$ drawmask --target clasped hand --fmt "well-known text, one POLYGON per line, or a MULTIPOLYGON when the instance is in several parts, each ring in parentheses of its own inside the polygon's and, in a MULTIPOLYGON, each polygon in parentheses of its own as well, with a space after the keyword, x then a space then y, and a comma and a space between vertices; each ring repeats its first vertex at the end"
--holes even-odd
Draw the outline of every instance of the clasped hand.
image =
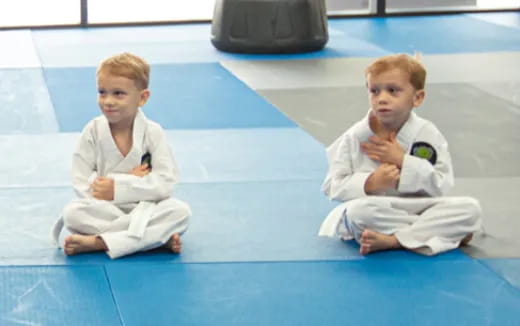
POLYGON ((395 189, 397 188, 400 176, 400 171, 395 165, 386 163, 382 163, 368 178, 365 184, 365 192, 369 194, 375 193, 389 189, 395 189))
POLYGON ((404 151, 400 146, 395 138, 396 134, 392 132, 387 140, 381 137, 376 135, 369 137, 369 141, 361 144, 361 150, 371 159, 381 163, 377 169, 369 176, 365 185, 365 193, 374 193, 388 189, 396 189, 398 185, 400 174, 400 170, 404 157, 404 151))
POLYGON ((114 200, 114 179, 101 176, 95 179, 94 182, 90 185, 92 196, 97 199, 102 200, 114 200))
MULTIPOLYGON (((114 200, 114 179, 101 176, 96 178, 92 184, 90 185, 92 196, 97 199, 102 200, 114 200)), ((130 171, 128 173, 139 177, 143 177, 147 175, 150 171, 147 164, 143 164, 135 167, 130 171)))

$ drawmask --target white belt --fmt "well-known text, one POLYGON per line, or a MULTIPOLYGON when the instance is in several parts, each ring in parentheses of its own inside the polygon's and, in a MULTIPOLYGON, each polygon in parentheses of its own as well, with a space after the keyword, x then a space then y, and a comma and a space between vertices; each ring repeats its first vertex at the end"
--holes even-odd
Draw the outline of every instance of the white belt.
POLYGON ((128 229, 128 232, 130 236, 140 239, 143 237, 144 233, 152 215, 156 205, 154 202, 146 201, 141 201, 131 212, 129 215, 130 217, 130 221, 128 229))
POLYGON ((337 228, 344 214, 345 209, 346 209, 344 204, 340 204, 330 212, 324 221, 321 225, 318 235, 321 236, 333 237, 337 235, 337 228))

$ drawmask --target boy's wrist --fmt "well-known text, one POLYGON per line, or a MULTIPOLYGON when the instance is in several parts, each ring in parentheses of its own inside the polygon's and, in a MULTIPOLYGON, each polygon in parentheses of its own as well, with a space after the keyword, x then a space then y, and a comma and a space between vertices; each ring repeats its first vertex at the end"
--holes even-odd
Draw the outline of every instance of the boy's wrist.
POLYGON ((366 194, 371 194, 375 192, 373 178, 373 172, 367 179, 364 186, 364 190, 366 194))

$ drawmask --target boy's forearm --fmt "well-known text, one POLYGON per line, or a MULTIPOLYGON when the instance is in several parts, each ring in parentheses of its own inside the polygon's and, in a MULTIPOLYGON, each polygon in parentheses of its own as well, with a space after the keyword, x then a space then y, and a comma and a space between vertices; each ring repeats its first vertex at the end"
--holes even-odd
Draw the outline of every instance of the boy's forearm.
POLYGON ((328 189, 324 189, 329 198, 340 201, 346 201, 366 196, 367 194, 364 189, 364 186, 369 175, 369 173, 360 172, 342 177, 332 177, 328 189))
POLYGON ((159 201, 170 197, 175 183, 173 176, 162 176, 152 172, 145 177, 140 177, 128 174, 110 174, 114 179, 114 202, 119 203, 127 203, 143 201, 159 201))
POLYGON ((441 196, 447 192, 453 185, 453 177, 450 166, 438 161, 434 167, 428 160, 418 158, 413 156, 407 155, 403 163, 403 167, 400 180, 398 187, 398 191, 404 193, 425 193, 431 196, 441 196))

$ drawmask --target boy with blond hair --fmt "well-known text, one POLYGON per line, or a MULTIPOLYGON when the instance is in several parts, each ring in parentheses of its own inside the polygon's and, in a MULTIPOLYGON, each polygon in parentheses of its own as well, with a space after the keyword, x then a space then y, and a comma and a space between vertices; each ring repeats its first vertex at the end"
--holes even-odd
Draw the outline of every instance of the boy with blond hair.
POLYGON ((447 142, 438 129, 430 122, 416 115, 412 110, 420 106, 424 100, 426 71, 418 60, 405 54, 398 54, 379 58, 366 69, 365 74, 369 95, 370 109, 365 118, 355 124, 336 140, 327 150, 329 169, 322 187, 327 197, 343 202, 332 210, 321 226, 320 236, 338 236, 344 239, 355 239, 360 245, 360 253, 364 255, 377 251, 402 248, 427 255, 432 255, 453 249, 470 241, 473 233, 480 229, 481 211, 478 201, 469 197, 443 197, 454 184, 453 170, 447 142))
POLYGON ((175 253, 181 253, 180 235, 187 229, 190 209, 186 203, 171 197, 174 185, 178 179, 178 170, 161 125, 147 119, 140 108, 146 103, 150 95, 149 86, 150 66, 141 58, 129 53, 123 53, 103 60, 97 70, 98 103, 102 114, 89 122, 81 133, 79 143, 73 156, 72 171, 72 182, 77 198, 64 207, 63 214, 53 229, 54 237, 57 242, 63 225, 72 233, 65 238, 63 248, 66 255, 74 255, 85 252, 104 251, 113 259, 133 253, 163 246, 175 253))

